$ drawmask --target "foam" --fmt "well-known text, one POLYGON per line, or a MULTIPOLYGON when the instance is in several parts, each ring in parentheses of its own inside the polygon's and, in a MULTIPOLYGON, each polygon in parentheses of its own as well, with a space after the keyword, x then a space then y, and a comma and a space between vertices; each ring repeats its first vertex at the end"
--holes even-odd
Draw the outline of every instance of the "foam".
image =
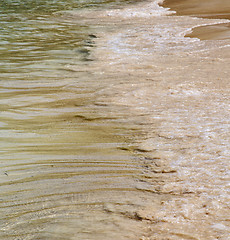
POLYGON ((162 16, 169 15, 176 12, 172 11, 169 11, 169 9, 165 8, 159 6, 159 3, 162 3, 162 0, 156 0, 156 1, 144 3, 129 7, 130 8, 121 9, 109 10, 105 12, 106 17, 107 16, 116 17, 120 17, 125 19, 130 18, 134 18, 132 17, 139 18, 147 18, 155 16, 162 16))

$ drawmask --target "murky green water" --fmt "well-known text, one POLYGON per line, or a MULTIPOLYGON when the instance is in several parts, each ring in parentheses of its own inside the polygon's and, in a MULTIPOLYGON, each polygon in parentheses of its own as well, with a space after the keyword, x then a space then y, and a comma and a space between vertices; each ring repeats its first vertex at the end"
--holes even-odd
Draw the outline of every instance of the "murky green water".
POLYGON ((114 232, 113 223, 104 225, 104 220, 112 221, 108 213, 104 209, 107 203, 122 205, 127 205, 127 200, 124 196, 136 191, 133 176, 140 171, 132 156, 121 148, 129 144, 129 129, 120 110, 106 104, 96 103, 101 90, 109 84, 105 79, 96 78, 91 70, 90 48, 94 48, 95 30, 92 32, 91 26, 75 21, 70 21, 57 12, 82 8, 102 8, 111 7, 129 1, 57 1, 47 0, 31 1, 23 0, 7 1, 0 2, 0 154, 0 180, 1 196, 0 239, 94 239, 101 235, 105 239, 105 232, 115 235, 120 233, 120 227, 114 232))
MULTIPOLYGON (((58 68, 64 64, 71 63, 78 58, 85 60, 86 51, 78 48, 84 48, 89 40, 90 26, 86 26, 76 23, 72 23, 60 18, 54 16, 55 12, 68 10, 79 9, 86 7, 95 8, 103 7, 113 5, 113 1, 54 1, 48 0, 35 1, 17 0, 15 1, 5 1, 1 2, 0 7, 1 28, 0 30, 1 44, 0 48, 1 66, 1 78, 5 79, 3 74, 10 74, 5 77, 8 79, 13 77, 15 79, 13 74, 17 72, 17 80, 18 79, 28 80, 28 74, 41 75, 37 73, 41 69, 51 76, 54 68, 58 72, 58 68), (27 73, 27 75, 23 75, 18 75, 20 73, 27 73)), ((30 77, 34 80, 34 76, 30 77)))

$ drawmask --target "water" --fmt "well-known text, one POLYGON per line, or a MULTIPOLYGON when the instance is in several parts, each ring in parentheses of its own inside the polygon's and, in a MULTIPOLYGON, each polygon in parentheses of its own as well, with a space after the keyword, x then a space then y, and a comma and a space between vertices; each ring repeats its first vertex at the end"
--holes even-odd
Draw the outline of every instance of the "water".
POLYGON ((0 223, 0 239, 166 239, 228 239, 230 231, 229 220, 229 51, 229 39, 202 41, 184 36, 194 27, 225 23, 224 19, 203 19, 186 16, 173 16, 171 12, 159 6, 157 1, 148 2, 136 1, 48 1, 6 1, 1 5, 0 88, 0 141, 0 180, 1 196, 0 223))
POLYGON ((94 76, 90 68, 91 59, 89 53, 94 46, 95 34, 90 25, 79 22, 69 20, 57 12, 85 8, 97 9, 110 3, 110 8, 114 5, 113 1, 53 1, 49 0, 33 1, 3 1, 0 6, 1 23, 0 36, 1 40, 0 55, 1 60, 0 67, 0 107, 1 111, 0 122, 0 154, 1 217, 0 222, 1 228, 0 239, 94 239, 104 235, 103 239, 110 238, 111 234, 120 236, 121 227, 112 227, 115 222, 122 222, 119 218, 110 223, 111 218, 105 209, 108 203, 118 205, 131 205, 125 196, 132 195, 137 192, 134 177, 140 170, 138 165, 130 153, 121 149, 130 145, 130 126, 124 124, 124 118, 119 109, 112 108, 108 105, 97 103, 97 99, 101 92, 109 83, 105 80, 94 76), (108 227, 104 223, 108 218, 108 227))

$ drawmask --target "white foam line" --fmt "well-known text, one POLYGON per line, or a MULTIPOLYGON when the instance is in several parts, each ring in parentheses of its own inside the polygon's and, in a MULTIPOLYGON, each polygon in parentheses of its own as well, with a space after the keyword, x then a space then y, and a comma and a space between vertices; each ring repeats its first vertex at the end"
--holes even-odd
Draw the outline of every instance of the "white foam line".
POLYGON ((114 17, 119 17, 127 19, 128 18, 146 18, 153 17, 170 15, 174 13, 176 13, 175 12, 163 7, 159 6, 159 2, 160 3, 164 2, 161 0, 154 0, 156 1, 146 3, 144 4, 140 4, 128 8, 122 9, 118 9, 106 11, 105 15, 107 16, 114 17))

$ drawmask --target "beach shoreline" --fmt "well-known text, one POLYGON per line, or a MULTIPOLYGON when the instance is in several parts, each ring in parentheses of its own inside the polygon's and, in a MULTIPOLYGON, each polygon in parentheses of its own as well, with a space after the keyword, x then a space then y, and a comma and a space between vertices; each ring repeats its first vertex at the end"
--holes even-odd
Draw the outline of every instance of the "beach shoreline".
MULTIPOLYGON (((182 1, 178 0, 164 0, 161 6, 168 8, 176 12, 176 15, 183 16, 189 16, 201 18, 216 19, 223 19, 230 20, 230 3, 224 0, 218 1, 215 0, 210 3, 210 1, 202 1, 202 2, 195 0, 190 1, 186 0, 182 1)), ((198 38, 202 40, 221 40, 230 38, 230 27, 229 22, 227 23, 217 24, 198 27, 193 28, 192 32, 185 36, 192 38, 198 38)))
POLYGON ((222 167, 228 165, 229 123, 228 107, 229 103, 229 83, 228 78, 229 70, 229 40, 217 41, 204 41, 184 37, 190 30, 199 25, 209 25, 219 23, 219 19, 205 19, 187 16, 177 16, 163 10, 161 15, 151 11, 151 5, 145 4, 122 10, 110 10, 100 18, 112 29, 109 33, 101 31, 96 42, 97 48, 92 52, 93 58, 97 60, 93 66, 94 74, 121 80, 111 85, 101 97, 101 102, 106 101, 113 105, 125 106, 130 120, 142 127, 142 135, 135 136, 136 146, 133 150, 140 158, 140 162, 143 167, 143 174, 140 181, 146 183, 148 187, 141 190, 152 194, 152 199, 142 197, 145 204, 133 213, 141 221, 145 223, 147 230, 140 239, 156 240, 163 239, 203 239, 207 240, 216 239, 227 239, 230 231, 228 201, 228 174, 229 168, 222 167), (145 7, 147 13, 139 14, 145 7))

